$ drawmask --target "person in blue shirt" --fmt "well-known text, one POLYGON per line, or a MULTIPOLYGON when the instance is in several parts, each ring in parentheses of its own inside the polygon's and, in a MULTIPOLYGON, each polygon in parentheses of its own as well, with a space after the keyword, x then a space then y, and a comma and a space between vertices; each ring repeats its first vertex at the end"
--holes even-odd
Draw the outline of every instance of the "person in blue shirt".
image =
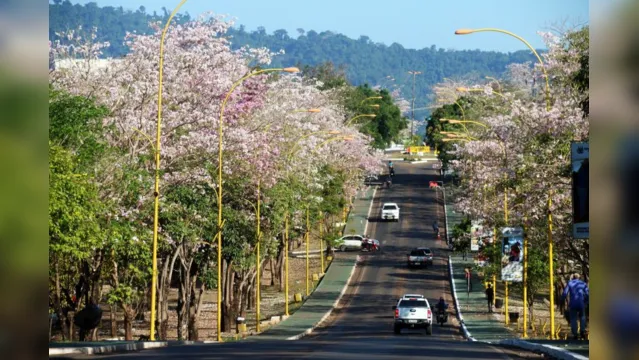
POLYGON ((588 286, 584 281, 580 280, 580 274, 574 274, 565 288, 561 297, 561 301, 563 304, 569 294, 569 304, 568 304, 570 316, 570 320, 571 328, 574 339, 578 339, 580 337, 585 340, 586 336, 585 334, 586 326, 586 314, 585 310, 589 300, 589 291, 588 286), (578 318, 580 325, 580 333, 577 332, 577 324, 578 318))

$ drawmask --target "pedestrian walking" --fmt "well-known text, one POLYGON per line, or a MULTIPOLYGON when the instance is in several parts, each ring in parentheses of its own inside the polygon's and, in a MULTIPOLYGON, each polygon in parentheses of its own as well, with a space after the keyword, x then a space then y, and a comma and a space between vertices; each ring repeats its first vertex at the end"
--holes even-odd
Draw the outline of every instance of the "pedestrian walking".
POLYGON ((439 228, 437 220, 435 220, 432 225, 433 230, 436 236, 437 235, 439 234, 439 228))
POLYGON ((471 270, 470 268, 466 268, 465 271, 465 275, 467 283, 467 291, 468 293, 472 291, 472 279, 471 270))
POLYGON ((565 302, 567 296, 569 295, 569 305, 568 303, 571 329, 573 337, 576 340, 580 338, 586 339, 586 308, 589 302, 589 289, 587 284, 581 280, 579 274, 575 273, 565 288, 561 297, 561 303, 565 302), (580 331, 577 330, 577 323, 579 320, 580 331))
POLYGON ((493 307, 494 295, 494 291, 491 283, 488 283, 488 286, 485 291, 488 305, 488 313, 493 313, 493 307))

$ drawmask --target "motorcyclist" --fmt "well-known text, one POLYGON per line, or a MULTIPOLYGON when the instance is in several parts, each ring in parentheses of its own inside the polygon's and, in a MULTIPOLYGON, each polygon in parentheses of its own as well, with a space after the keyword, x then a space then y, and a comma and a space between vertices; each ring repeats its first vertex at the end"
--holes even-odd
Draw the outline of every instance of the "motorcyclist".
POLYGON ((436 306, 438 313, 445 313, 448 308, 448 304, 445 301, 442 295, 439 299, 439 301, 436 306))
POLYGON ((389 169, 393 169, 393 162, 391 161, 389 161, 388 164, 389 169))

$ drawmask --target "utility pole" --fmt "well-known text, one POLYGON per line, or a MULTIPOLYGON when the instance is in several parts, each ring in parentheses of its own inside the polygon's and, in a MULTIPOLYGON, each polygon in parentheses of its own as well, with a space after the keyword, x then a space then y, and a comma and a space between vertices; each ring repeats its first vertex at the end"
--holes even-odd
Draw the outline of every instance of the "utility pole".
POLYGON ((410 136, 411 146, 413 141, 414 133, 414 120, 415 122, 414 107, 416 98, 415 93, 415 76, 422 73, 423 72, 417 71, 408 71, 409 74, 413 75, 413 90, 412 107, 412 111, 411 132, 411 138, 410 136))

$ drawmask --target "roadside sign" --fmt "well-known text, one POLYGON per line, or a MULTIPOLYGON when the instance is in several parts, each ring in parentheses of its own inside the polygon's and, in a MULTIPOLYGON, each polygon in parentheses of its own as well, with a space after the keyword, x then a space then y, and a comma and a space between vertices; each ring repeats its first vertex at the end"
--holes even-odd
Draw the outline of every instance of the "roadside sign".
POLYGON ((573 237, 577 239, 584 239, 589 238, 589 143, 585 142, 571 142, 572 188, 573 220, 573 237))
POLYGON ((523 241, 523 227, 505 227, 501 229, 502 243, 501 266, 501 280, 509 282, 521 282, 523 278, 523 266, 522 262, 523 258, 523 251, 522 247, 523 241))
POLYGON ((430 153, 431 150, 429 146, 412 146, 408 148, 409 153, 413 154, 414 153, 430 153))

